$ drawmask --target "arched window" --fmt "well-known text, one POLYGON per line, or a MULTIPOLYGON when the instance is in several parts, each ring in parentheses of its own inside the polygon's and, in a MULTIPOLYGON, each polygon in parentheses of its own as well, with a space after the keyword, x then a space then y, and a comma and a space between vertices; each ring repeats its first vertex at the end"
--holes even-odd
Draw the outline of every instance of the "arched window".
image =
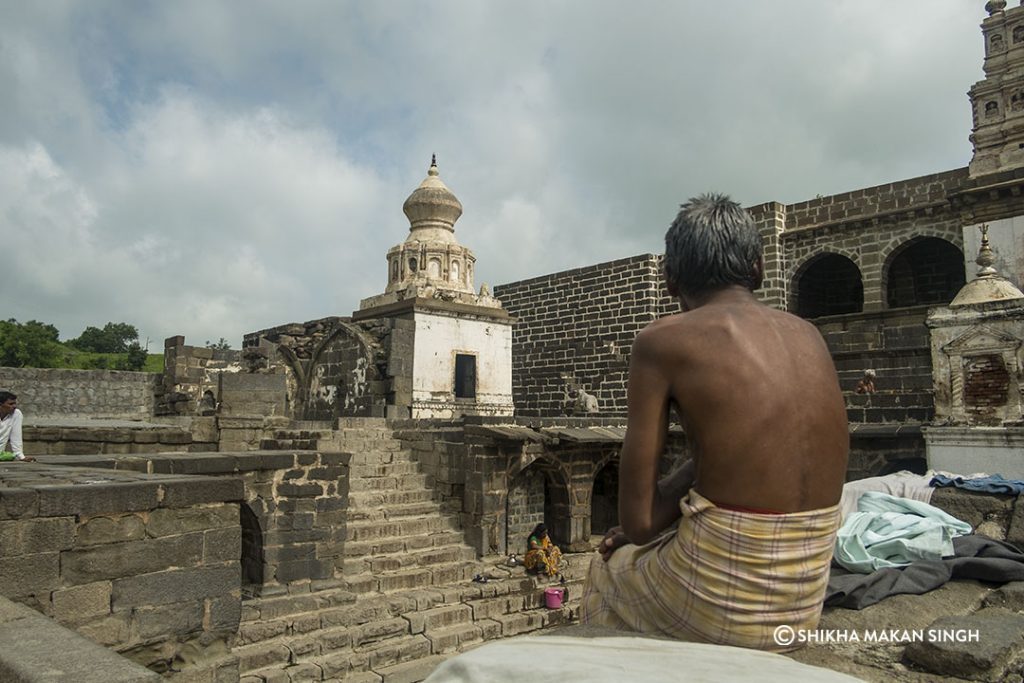
POLYGON ((431 258, 428 262, 428 276, 433 279, 440 279, 441 275, 441 264, 440 260, 435 258, 431 258))
POLYGON ((863 284, 860 272, 855 263, 847 257, 837 254, 826 254, 813 259, 805 264, 794 280, 793 290, 796 295, 796 314, 805 318, 854 313, 863 311, 863 284))
POLYGON ((452 260, 450 268, 450 280, 458 284, 460 276, 460 265, 458 261, 452 260))
POLYGON ((960 249, 944 239, 931 237, 913 239, 902 245, 890 256, 885 273, 887 303, 889 308, 895 308, 931 304, 939 305, 949 303, 965 284, 964 257, 960 249))

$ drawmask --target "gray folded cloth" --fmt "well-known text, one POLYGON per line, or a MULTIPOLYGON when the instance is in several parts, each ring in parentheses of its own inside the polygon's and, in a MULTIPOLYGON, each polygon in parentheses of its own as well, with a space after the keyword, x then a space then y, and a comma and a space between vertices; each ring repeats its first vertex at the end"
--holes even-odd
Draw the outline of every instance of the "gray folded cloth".
POLYGON ((1024 554, 1013 545, 976 534, 971 534, 953 538, 954 556, 940 560, 919 561, 902 568, 884 568, 868 574, 851 573, 839 567, 832 567, 824 605, 858 610, 876 603, 889 596, 903 594, 923 594, 943 585, 952 579, 970 579, 998 583, 1024 580, 1024 554))

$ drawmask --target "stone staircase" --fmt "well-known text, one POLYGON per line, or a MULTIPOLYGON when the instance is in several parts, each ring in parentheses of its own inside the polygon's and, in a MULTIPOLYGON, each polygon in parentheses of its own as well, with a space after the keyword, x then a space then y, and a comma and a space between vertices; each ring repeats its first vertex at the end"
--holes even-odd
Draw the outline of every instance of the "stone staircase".
POLYGON ((309 586, 290 587, 288 595, 267 595, 243 601, 240 629, 232 651, 238 658, 242 683, 281 683, 291 681, 338 681, 410 683, 424 679, 443 659, 492 639, 511 636, 575 620, 588 556, 568 556, 564 583, 529 575, 520 567, 507 568, 496 561, 480 562, 463 539, 455 516, 446 512, 434 498, 431 481, 381 419, 342 419, 336 430, 312 423, 276 433, 262 444, 265 449, 308 449, 352 453, 347 531, 342 581, 335 587, 309 592, 309 586), (565 585, 571 599, 561 609, 544 608, 544 588, 565 585), (488 578, 486 582, 472 581, 477 575, 488 578))

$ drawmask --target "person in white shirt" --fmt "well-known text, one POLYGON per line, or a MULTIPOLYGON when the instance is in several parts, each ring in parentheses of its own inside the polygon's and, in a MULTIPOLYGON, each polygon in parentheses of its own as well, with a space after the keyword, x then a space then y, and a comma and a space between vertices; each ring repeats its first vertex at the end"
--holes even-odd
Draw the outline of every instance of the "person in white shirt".
POLYGON ((15 460, 22 461, 33 461, 34 458, 26 457, 23 450, 22 428, 23 420, 23 414, 17 407, 17 396, 11 392, 0 390, 0 453, 12 452, 15 460))

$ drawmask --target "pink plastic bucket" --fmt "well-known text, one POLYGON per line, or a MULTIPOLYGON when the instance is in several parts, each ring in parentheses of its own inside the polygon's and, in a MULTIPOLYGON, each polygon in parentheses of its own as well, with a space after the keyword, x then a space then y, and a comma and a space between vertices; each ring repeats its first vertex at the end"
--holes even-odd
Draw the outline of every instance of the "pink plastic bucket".
POLYGON ((548 609, 558 609, 563 606, 564 589, 560 588, 548 588, 544 590, 545 598, 545 604, 548 609))

